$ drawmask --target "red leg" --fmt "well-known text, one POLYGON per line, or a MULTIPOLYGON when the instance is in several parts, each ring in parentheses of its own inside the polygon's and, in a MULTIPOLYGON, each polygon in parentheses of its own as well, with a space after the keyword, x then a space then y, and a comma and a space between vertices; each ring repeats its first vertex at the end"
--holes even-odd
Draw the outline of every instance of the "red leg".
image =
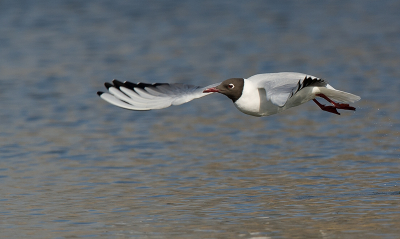
POLYGON ((322 109, 322 110, 336 114, 340 115, 340 114, 337 110, 337 109, 352 110, 357 110, 353 107, 349 106, 349 104, 347 104, 337 103, 328 98, 326 95, 322 94, 316 94, 316 96, 323 98, 332 104, 334 106, 326 106, 321 104, 315 99, 312 100, 322 109))
POLYGON ((327 106, 323 105, 320 103, 315 99, 313 99, 314 102, 324 111, 325 111, 336 114, 340 115, 340 114, 336 109, 336 107, 332 106, 327 106))
POLYGON ((315 95, 325 99, 326 100, 331 103, 334 107, 338 109, 351 110, 355 111, 357 109, 348 105, 350 104, 345 104, 337 103, 328 98, 326 95, 322 94, 317 94, 315 95))

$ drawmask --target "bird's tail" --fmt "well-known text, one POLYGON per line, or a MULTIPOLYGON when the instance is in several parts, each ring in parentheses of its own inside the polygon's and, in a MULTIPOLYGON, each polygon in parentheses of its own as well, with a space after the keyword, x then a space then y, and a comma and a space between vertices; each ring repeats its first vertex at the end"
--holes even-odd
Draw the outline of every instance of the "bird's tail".
POLYGON ((337 90, 332 87, 326 87, 328 88, 322 87, 319 88, 319 89, 321 93, 325 95, 332 100, 335 101, 342 103, 353 103, 360 100, 361 98, 362 97, 353 94, 337 90))

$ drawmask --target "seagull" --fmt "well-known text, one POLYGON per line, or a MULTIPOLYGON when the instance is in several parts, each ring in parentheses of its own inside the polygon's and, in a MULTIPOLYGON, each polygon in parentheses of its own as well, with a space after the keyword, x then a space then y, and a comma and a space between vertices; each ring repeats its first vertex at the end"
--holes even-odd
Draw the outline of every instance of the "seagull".
POLYGON ((156 83, 152 84, 142 83, 121 82, 115 79, 110 83, 105 83, 108 92, 96 92, 102 99, 116 106, 130 110, 141 111, 166 108, 172 105, 179 105, 201 97, 215 93, 219 93, 225 95, 232 100, 237 109, 242 112, 249 115, 259 117, 272 115, 313 100, 321 110, 340 115, 337 109, 355 111, 356 109, 348 104, 362 99, 359 96, 349 93, 337 90, 330 85, 326 80, 306 74, 293 72, 281 72, 279 73, 271 73, 259 74, 246 78, 231 78, 221 82, 204 87, 177 83, 172 84, 166 83, 156 83), (324 99, 332 105, 324 105, 317 101, 317 96, 324 99))

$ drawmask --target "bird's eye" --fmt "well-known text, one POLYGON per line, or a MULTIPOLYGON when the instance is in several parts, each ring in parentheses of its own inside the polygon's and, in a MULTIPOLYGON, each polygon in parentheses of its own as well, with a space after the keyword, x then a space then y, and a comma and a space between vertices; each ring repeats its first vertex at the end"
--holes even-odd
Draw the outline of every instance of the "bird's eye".
POLYGON ((234 83, 233 85, 232 83, 227 86, 231 89, 235 88, 234 87, 234 83))

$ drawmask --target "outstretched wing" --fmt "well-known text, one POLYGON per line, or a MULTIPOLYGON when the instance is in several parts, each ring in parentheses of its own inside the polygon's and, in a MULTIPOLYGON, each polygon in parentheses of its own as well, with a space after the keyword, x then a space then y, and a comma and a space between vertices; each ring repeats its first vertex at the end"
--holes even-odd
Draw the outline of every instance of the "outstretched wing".
POLYGON ((196 86, 177 83, 173 84, 163 83, 156 83, 152 84, 142 83, 121 82, 117 80, 113 80, 112 83, 105 83, 105 86, 109 92, 97 92, 98 95, 104 100, 119 107, 131 110, 143 110, 160 109, 168 107, 172 105, 179 105, 210 94, 212 93, 202 93, 205 89, 219 85, 218 83, 205 87, 196 86))
POLYGON ((282 108, 290 98, 306 87, 313 86, 325 86, 328 84, 325 80, 309 75, 301 73, 287 72, 283 72, 281 73, 264 74, 253 76, 248 79, 255 77, 254 80, 259 88, 264 88, 266 92, 266 98, 274 104, 282 108))

